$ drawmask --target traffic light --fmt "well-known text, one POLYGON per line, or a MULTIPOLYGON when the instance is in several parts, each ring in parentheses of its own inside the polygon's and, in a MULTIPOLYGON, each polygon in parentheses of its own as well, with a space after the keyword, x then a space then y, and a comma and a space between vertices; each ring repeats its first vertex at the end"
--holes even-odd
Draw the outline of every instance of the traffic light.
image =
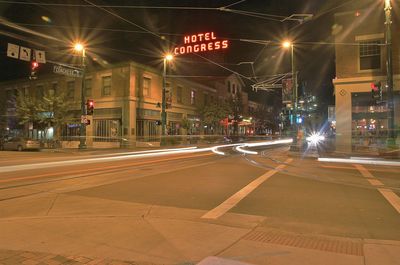
POLYGON ((29 79, 34 80, 38 79, 37 78, 37 72, 39 65, 39 63, 35 61, 31 61, 31 70, 30 74, 29 79))
POLYGON ((375 100, 382 100, 382 88, 380 80, 379 82, 377 82, 371 83, 371 88, 372 98, 375 100))
POLYGON ((94 101, 92 99, 88 99, 86 103, 86 114, 89 115, 93 115, 94 109, 94 101))

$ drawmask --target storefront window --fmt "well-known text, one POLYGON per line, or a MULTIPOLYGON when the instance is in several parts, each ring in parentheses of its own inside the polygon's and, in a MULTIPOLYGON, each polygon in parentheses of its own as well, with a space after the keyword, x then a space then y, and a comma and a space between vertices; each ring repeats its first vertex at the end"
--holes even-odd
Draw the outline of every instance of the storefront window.
POLYGON ((353 149, 362 148, 370 148, 377 147, 385 143, 387 135, 387 104, 377 104, 372 100, 371 93, 365 92, 367 93, 352 93, 352 141, 353 149))

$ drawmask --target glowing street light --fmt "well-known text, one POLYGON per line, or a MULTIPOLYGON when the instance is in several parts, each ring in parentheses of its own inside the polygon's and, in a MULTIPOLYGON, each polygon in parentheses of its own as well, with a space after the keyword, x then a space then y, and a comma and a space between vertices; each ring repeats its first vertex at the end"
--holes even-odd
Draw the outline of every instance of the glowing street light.
POLYGON ((298 131, 297 120, 298 97, 297 84, 297 72, 295 67, 294 48, 294 43, 290 41, 286 40, 286 41, 282 42, 282 47, 286 49, 291 49, 291 57, 292 79, 292 103, 293 111, 292 116, 293 136, 293 141, 291 146, 291 150, 296 151, 298 150, 297 141, 297 135, 298 131))
POLYGON ((291 47, 292 45, 293 44, 289 41, 285 41, 282 43, 282 47, 286 48, 287 49, 291 47))
MULTIPOLYGON (((74 51, 80 53, 81 59, 82 80, 81 83, 81 113, 82 117, 86 116, 86 105, 84 92, 85 88, 85 59, 85 48, 83 44, 79 42, 75 42, 73 46, 74 51)), ((86 124, 82 123, 82 121, 81 120, 80 129, 80 140, 79 149, 84 149, 87 147, 86 144, 86 124)))
POLYGON ((161 121, 162 127, 162 135, 163 137, 166 133, 166 109, 166 72, 167 62, 172 61, 173 59, 173 55, 169 53, 165 55, 163 61, 163 78, 162 97, 162 110, 161 115, 162 123, 161 121))

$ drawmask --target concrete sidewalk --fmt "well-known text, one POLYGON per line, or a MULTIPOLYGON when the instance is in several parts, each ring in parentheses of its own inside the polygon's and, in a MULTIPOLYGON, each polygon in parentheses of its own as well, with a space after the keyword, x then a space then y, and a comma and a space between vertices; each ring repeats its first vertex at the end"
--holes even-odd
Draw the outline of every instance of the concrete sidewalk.
POLYGON ((66 194, 47 193, 6 201, 0 202, 0 264, 178 264, 221 264, 315 265, 326 264, 373 265, 400 264, 400 242, 332 237, 288 232, 259 226, 265 217, 229 213, 216 220, 210 220, 201 218, 205 211, 117 201, 66 194))

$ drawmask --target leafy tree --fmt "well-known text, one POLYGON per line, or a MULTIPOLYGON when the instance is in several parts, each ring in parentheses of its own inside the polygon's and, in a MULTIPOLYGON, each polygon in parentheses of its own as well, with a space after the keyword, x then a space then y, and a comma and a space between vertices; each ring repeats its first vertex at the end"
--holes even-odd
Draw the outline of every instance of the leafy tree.
POLYGON ((19 120, 19 124, 23 125, 30 123, 34 125, 38 129, 42 130, 46 133, 48 128, 53 127, 55 128, 55 138, 58 139, 61 133, 61 129, 64 124, 66 124, 69 118, 70 104, 66 99, 65 94, 58 95, 52 94, 47 92, 42 99, 37 100, 31 97, 25 97, 19 94, 16 107, 16 113, 19 120))
POLYGON ((233 126, 234 124, 234 135, 237 135, 238 133, 238 122, 241 117, 243 114, 243 105, 242 94, 240 93, 235 94, 230 100, 230 105, 231 113, 233 117, 234 121, 233 126))
POLYGON ((185 117, 185 119, 184 117, 181 121, 181 127, 187 131, 190 129, 191 125, 192 124, 190 120, 185 117))
POLYGON ((226 103, 227 102, 216 103, 218 102, 213 102, 213 103, 203 106, 203 108, 199 110, 203 124, 211 127, 218 128, 221 120, 222 120, 228 117, 228 116, 232 111, 231 105, 226 103))

